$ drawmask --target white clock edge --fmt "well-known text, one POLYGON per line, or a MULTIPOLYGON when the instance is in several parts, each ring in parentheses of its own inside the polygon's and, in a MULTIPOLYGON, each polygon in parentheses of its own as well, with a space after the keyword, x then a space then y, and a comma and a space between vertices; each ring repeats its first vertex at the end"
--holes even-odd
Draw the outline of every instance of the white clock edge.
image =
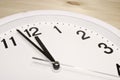
POLYGON ((54 14, 60 15, 58 14, 63 15, 70 16, 84 19, 85 20, 93 22, 102 26, 107 29, 111 31, 115 34, 120 37, 119 33, 120 35, 120 30, 107 23, 95 18, 82 14, 70 12, 68 11, 54 10, 36 10, 34 11, 30 11, 18 13, 10 16, 5 17, 0 19, 0 25, 4 24, 11 21, 21 18, 32 16, 37 15, 44 15, 42 14, 47 15, 47 14, 52 15, 56 15, 54 14))

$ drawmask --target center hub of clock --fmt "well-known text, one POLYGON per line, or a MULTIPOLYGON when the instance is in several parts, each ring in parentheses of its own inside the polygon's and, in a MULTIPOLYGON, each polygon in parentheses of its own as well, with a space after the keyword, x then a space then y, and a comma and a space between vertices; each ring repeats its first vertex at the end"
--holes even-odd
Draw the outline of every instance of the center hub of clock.
POLYGON ((53 64, 52 62, 54 70, 59 70, 60 66, 60 63, 57 61, 56 60, 53 64))

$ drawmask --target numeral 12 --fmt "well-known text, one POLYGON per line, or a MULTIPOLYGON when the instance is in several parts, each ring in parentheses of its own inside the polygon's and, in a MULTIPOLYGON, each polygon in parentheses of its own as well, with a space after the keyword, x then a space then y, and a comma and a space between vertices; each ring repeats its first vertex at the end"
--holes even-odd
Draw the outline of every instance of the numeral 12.
POLYGON ((29 37, 36 36, 36 35, 40 35, 42 33, 39 33, 39 29, 36 27, 32 27, 28 29, 25 29, 24 32, 26 32, 29 37), (33 31, 32 34, 29 32, 33 31))
MULTIPOLYGON (((6 39, 2 39, 1 41, 4 45, 5 48, 8 48, 8 45, 6 39)), ((16 46, 17 45, 14 39, 14 37, 10 37, 9 40, 12 41, 13 45, 16 46)))

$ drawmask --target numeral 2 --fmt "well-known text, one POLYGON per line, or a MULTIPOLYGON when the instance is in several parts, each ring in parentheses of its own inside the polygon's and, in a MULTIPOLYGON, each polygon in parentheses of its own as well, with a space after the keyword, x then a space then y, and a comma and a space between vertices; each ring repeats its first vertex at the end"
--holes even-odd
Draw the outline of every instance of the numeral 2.
POLYGON ((107 46, 105 43, 99 43, 98 46, 100 48, 104 47, 103 48, 105 49, 104 53, 109 54, 113 53, 113 49, 112 48, 107 46), (108 49, 110 51, 105 51, 108 49))
POLYGON ((120 77, 120 65, 118 64, 116 64, 118 74, 120 77))
POLYGON ((36 35, 40 35, 42 33, 39 33, 39 29, 36 27, 32 27, 28 29, 25 29, 24 32, 26 32, 29 37, 36 36, 36 35), (32 34, 30 33, 31 31, 32 33, 32 34), (33 31, 34 32, 32 32, 32 31, 33 31))
POLYGON ((81 40, 85 40, 90 38, 90 36, 86 36, 86 33, 84 31, 80 30, 75 33, 78 35, 81 33, 83 34, 81 38, 83 39, 81 40))
MULTIPOLYGON (((1 42, 4 44, 5 48, 8 48, 8 43, 7 45, 6 39, 2 39, 1 42)), ((12 41, 13 45, 16 46, 17 45, 14 39, 14 37, 10 37, 9 40, 12 41)))

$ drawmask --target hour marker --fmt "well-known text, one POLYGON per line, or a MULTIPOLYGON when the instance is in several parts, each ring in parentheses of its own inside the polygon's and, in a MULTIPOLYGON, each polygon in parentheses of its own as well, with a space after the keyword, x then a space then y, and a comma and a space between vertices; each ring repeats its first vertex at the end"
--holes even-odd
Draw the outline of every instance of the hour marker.
MULTIPOLYGON (((7 43, 6 39, 2 39, 1 41, 4 45, 5 48, 8 48, 8 41, 7 43)), ((15 41, 14 37, 10 37, 9 40, 12 41, 13 45, 16 46, 17 45, 15 41)))
POLYGON ((114 44, 111 45, 114 46, 114 44))
POLYGON ((55 29, 60 33, 62 33, 58 27, 54 26, 55 29))

